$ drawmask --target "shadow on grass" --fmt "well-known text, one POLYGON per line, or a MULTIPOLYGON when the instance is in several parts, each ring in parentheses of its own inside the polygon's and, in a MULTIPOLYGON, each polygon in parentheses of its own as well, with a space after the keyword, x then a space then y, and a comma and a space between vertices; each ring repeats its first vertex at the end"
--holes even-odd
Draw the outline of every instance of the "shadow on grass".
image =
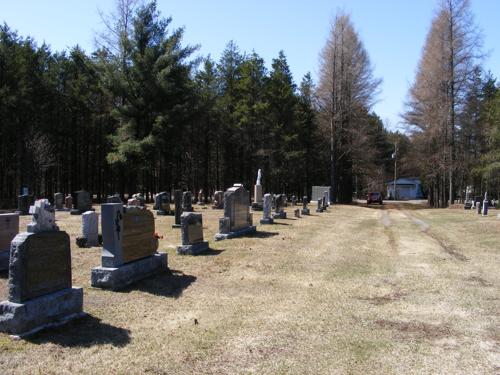
POLYGON ((87 315, 81 318, 76 319, 61 326, 41 331, 25 338, 28 341, 35 344, 53 343, 65 347, 90 347, 100 345, 110 344, 116 347, 125 347, 130 341, 130 331, 126 329, 117 327, 104 323, 99 319, 90 315, 87 315))
MULTIPOLYGON (((274 232, 260 231, 260 230, 256 232, 248 235, 244 237, 257 238, 267 238, 275 236, 280 234, 278 232, 274 232)), ((278 223, 273 223, 276 224, 278 223)))
POLYGON ((271 224, 277 225, 281 225, 288 226, 292 224, 277 222, 275 221, 271 224))
POLYGON ((226 250, 218 250, 210 248, 208 250, 204 252, 197 255, 198 256, 215 256, 220 254, 226 250))
POLYGON ((182 272, 182 271, 172 270, 137 282, 118 291, 120 293, 128 293, 132 291, 141 291, 160 296, 165 297, 179 298, 182 294, 184 290, 188 288, 192 283, 196 281, 196 277, 191 275, 187 275, 182 272))

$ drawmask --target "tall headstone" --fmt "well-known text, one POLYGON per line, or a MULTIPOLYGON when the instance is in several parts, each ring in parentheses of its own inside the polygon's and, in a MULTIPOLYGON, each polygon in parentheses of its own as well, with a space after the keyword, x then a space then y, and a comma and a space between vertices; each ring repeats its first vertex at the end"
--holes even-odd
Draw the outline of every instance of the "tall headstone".
POLYGON ((71 215, 80 215, 85 212, 93 210, 92 207, 92 203, 91 194, 85 190, 81 190, 73 193, 73 208, 70 212, 71 215))
POLYGON ((157 210, 157 215, 166 215, 170 214, 170 194, 167 192, 159 192, 155 197, 154 209, 157 210))
POLYGON ((261 184, 262 172, 260 168, 257 173, 257 178, 256 183, 254 186, 254 195, 252 205, 251 205, 253 210, 258 211, 262 210, 263 209, 262 192, 262 186, 261 184))
POLYGON ((263 216, 261 220, 260 221, 261 224, 273 224, 274 222, 273 218, 271 217, 272 209, 272 195, 270 194, 265 194, 263 200, 263 216))
POLYGON ((219 232, 215 236, 216 241, 235 237, 256 232, 256 227, 252 225, 252 215, 249 211, 249 192, 240 184, 234 184, 234 186, 228 189, 224 194, 224 217, 219 219, 219 232))
POLYGON ((283 194, 279 194, 275 196, 275 211, 272 215, 273 219, 286 219, 287 215, 285 209, 284 211, 285 201, 285 195, 283 194))
POLYGON ((184 191, 182 197, 182 211, 185 212, 191 212, 193 211, 192 202, 192 195, 191 191, 184 191))
POLYGON ((322 202, 322 206, 324 207, 322 207, 324 211, 327 210, 328 206, 328 198, 329 194, 326 190, 323 195, 322 202))
POLYGON ((97 212, 92 211, 88 211, 82 214, 82 236, 77 239, 77 244, 81 247, 88 246, 93 247, 99 245, 98 232, 98 221, 99 221, 97 212))
POLYGON ((489 203, 488 200, 487 192, 485 192, 485 194, 483 202, 482 212, 482 216, 487 216, 488 214, 489 203))
POLYGON ((9 265, 10 250, 11 242, 14 238, 19 232, 19 214, 15 213, 7 213, 5 214, 0 214, 0 271, 8 269, 9 265))
POLYGON ((17 213, 20 215, 28 215, 30 207, 33 203, 33 196, 27 194, 23 194, 23 195, 18 196, 18 209, 17 213))
POLYGON ((197 196, 197 201, 198 205, 203 205, 205 204, 204 199, 205 201, 204 196, 204 194, 203 189, 200 189, 197 196))
POLYGON ((292 205, 293 206, 295 206, 297 202, 297 199, 295 195, 292 195, 291 199, 292 205))
POLYGON ((216 191, 214 194, 212 209, 223 209, 224 207, 224 192, 222 191, 216 191))
POLYGON ((196 255, 205 252, 209 249, 208 242, 203 240, 203 230, 202 213, 184 212, 181 216, 181 237, 182 245, 177 247, 177 254, 182 255, 196 255))
POLYGON ((175 190, 174 193, 175 216, 175 223, 171 226, 178 229, 181 225, 182 204, 182 202, 183 194, 181 190, 175 190))
POLYGON ((72 209, 73 203, 73 199, 71 195, 67 195, 65 198, 64 209, 68 211, 70 211, 72 209))
POLYGON ((54 202, 55 210, 60 211, 64 209, 64 194, 59 192, 54 194, 54 202))
POLYGON ((308 198, 307 196, 303 196, 302 200, 302 204, 303 206, 301 211, 302 215, 310 215, 310 210, 307 206, 308 202, 308 198))
POLYGON ((53 221, 53 210, 47 200, 43 199, 35 202, 31 209, 33 213, 32 223, 28 224, 28 232, 19 233, 12 241, 10 249, 9 280, 9 292, 8 301, 0 302, 0 331, 17 335, 21 335, 33 332, 49 326, 60 324, 82 315, 83 301, 83 288, 72 288, 70 241, 68 233, 58 230, 53 221))
POLYGON ((151 211, 138 207, 125 207, 120 204, 103 204, 101 216, 102 227, 103 247, 101 259, 101 266, 92 269, 91 278, 91 285, 95 287, 116 290, 149 276, 168 270, 166 253, 157 253, 158 242, 155 236, 155 228, 154 217, 151 211))
POLYGON ((320 213, 323 212, 323 200, 322 198, 318 198, 317 201, 317 207, 316 212, 320 213))

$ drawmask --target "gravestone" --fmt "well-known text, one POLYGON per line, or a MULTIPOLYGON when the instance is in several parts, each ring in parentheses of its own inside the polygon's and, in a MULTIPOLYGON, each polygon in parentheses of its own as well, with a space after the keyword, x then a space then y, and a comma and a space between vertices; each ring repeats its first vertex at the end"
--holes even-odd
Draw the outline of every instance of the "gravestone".
POLYGON ((192 202, 192 195, 191 191, 184 191, 182 195, 182 212, 191 212, 193 211, 192 202))
POLYGON ((59 192, 54 194, 54 202, 55 210, 60 211, 64 209, 64 194, 59 192))
POLYGON ((219 232, 215 236, 216 241, 235 237, 256 232, 256 227, 252 225, 252 215, 249 211, 249 192, 240 184, 234 184, 234 186, 228 189, 224 194, 224 217, 219 219, 219 232))
POLYGON ((310 211, 308 207, 307 206, 308 202, 308 198, 307 196, 303 196, 302 203, 303 206, 301 211, 302 215, 310 215, 310 211))
POLYGON ((113 194, 115 195, 107 196, 106 203, 118 203, 123 204, 123 202, 119 194, 113 194))
POLYGON ((127 206, 130 207, 141 207, 141 203, 138 199, 134 197, 127 200, 127 206))
POLYGON ((295 195, 292 195, 291 199, 292 205, 293 206, 295 206, 297 202, 297 199, 295 195))
POLYGON ((87 211, 92 211, 92 204, 91 195, 89 192, 82 190, 74 192, 72 195, 73 199, 73 208, 70 212, 71 215, 80 215, 87 211))
POLYGON ((312 187, 311 202, 316 201, 318 200, 316 199, 322 199, 324 195, 325 190, 326 191, 328 192, 327 203, 331 202, 330 201, 330 197, 329 194, 330 190, 330 186, 314 186, 312 187))
POLYGON ((64 209, 68 211, 70 211, 72 209, 73 203, 73 199, 71 195, 67 195, 65 198, 64 209))
POLYGON ((256 183, 254 186, 254 199, 252 205, 252 209, 256 211, 259 211, 263 209, 262 192, 262 186, 261 184, 262 172, 260 168, 257 173, 257 178, 256 183))
POLYGON ((0 214, 0 271, 8 269, 9 265, 10 250, 11 242, 18 233, 19 231, 19 214, 15 213, 7 213, 5 214, 0 214))
POLYGON ((265 194, 263 200, 263 216, 261 220, 260 221, 261 224, 273 224, 274 222, 273 218, 271 217, 272 207, 272 195, 270 194, 265 194))
POLYGON ((323 203, 322 205, 323 200, 322 198, 318 198, 317 201, 317 207, 316 212, 321 213, 323 212, 323 203))
POLYGON ((294 211, 294 215, 296 218, 300 218, 301 217, 300 214, 300 209, 295 209, 294 211))
POLYGON ((93 211, 88 211, 82 214, 82 236, 77 238, 77 245, 80 247, 84 247, 88 246, 93 247, 99 245, 98 232, 98 214, 93 211))
POLYGON ((489 203, 488 201, 487 192, 486 192, 484 197, 482 211, 482 216, 487 216, 488 214, 489 203))
POLYGON ((279 194, 275 196, 275 211, 272 215, 273 219, 286 219, 287 215, 286 216, 286 212, 284 209, 285 202, 285 198, 284 194, 279 194))
POLYGON ((203 240, 203 230, 202 213, 184 212, 181 216, 181 235, 182 245, 177 247, 177 254, 182 255, 196 255, 205 252, 209 249, 208 242, 203 240))
POLYGON ((157 210, 157 215, 169 215, 171 210, 170 209, 170 194, 167 192, 159 192, 155 197, 154 209, 157 210))
POLYGON ((19 214, 20 215, 28 215, 30 207, 33 203, 33 196, 27 194, 23 194, 23 195, 18 196, 18 211, 15 212, 19 214))
POLYGON ((197 196, 197 201, 198 205, 204 205, 205 201, 204 203, 204 194, 203 189, 200 189, 197 196))
POLYGON ((168 270, 167 263, 167 253, 157 253, 158 241, 155 235, 155 228, 154 217, 151 211, 136 206, 125 207, 120 204, 103 204, 101 214, 103 245, 101 260, 101 266, 93 268, 91 274, 91 285, 95 287, 117 290, 137 281, 168 270))
POLYGON ((0 302, 0 331, 18 335, 23 335, 34 332, 47 327, 64 323, 82 315, 83 301, 83 288, 72 288, 70 240, 67 233, 58 229, 53 222, 53 210, 46 199, 35 201, 31 209, 34 213, 32 223, 28 225, 28 232, 19 233, 12 241, 10 251, 9 278, 9 292, 8 301, 0 302))
POLYGON ((171 226, 174 228, 180 228, 181 224, 182 204, 182 202, 183 194, 181 190, 175 190, 174 193, 175 216, 175 221, 173 225, 171 226))
POLYGON ((322 199, 323 210, 326 211, 329 205, 328 202, 328 194, 329 196, 328 192, 325 191, 322 199))
POLYGON ((224 207, 224 192, 222 191, 216 191, 214 194, 212 209, 223 209, 224 207))
POLYGON ((136 199, 139 203, 138 202, 137 206, 144 207, 145 207, 146 201, 145 197, 140 193, 137 193, 132 195, 132 199, 136 199))

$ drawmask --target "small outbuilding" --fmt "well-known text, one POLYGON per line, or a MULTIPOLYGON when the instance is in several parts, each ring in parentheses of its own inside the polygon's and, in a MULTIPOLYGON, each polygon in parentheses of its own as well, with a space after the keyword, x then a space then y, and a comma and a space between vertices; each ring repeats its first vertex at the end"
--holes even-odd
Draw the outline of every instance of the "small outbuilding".
POLYGON ((402 200, 408 200, 423 199, 424 197, 422 188, 421 183, 419 178, 401 178, 394 181, 390 181, 386 183, 387 189, 387 199, 391 199, 402 200), (396 191, 393 190, 396 189, 396 191))

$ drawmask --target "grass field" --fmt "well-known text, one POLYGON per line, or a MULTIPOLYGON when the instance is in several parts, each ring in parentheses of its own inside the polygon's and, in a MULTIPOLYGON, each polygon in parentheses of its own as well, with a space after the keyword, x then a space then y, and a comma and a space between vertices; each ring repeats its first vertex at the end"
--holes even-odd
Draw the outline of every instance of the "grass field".
MULTIPOLYGON (((434 210, 404 205, 367 208, 354 206, 333 206, 326 213, 278 221, 276 225, 258 226, 258 235, 218 242, 212 241, 221 211, 195 208, 204 214, 205 237, 210 240, 211 253, 196 257, 176 256, 174 246, 180 243, 179 229, 172 229, 173 217, 156 217, 156 230, 165 237, 160 242, 160 251, 168 251, 171 274, 148 279, 120 292, 110 292, 90 288, 90 269, 100 263, 100 248, 79 249, 73 242, 80 231, 80 217, 57 212, 58 225, 72 236, 73 285, 84 287, 84 309, 89 316, 59 328, 39 333, 25 340, 12 340, 8 335, 0 335, 0 374, 245 374, 249 373, 270 374, 396 374, 427 373, 500 374, 500 223, 494 209, 486 219, 474 213, 451 209, 434 210)), ((0 276, 0 299, 7 297, 7 274, 0 276)), ((258 222, 262 213, 255 212, 253 222, 258 222)), ((28 218, 22 217, 21 228, 25 228, 28 218)))

